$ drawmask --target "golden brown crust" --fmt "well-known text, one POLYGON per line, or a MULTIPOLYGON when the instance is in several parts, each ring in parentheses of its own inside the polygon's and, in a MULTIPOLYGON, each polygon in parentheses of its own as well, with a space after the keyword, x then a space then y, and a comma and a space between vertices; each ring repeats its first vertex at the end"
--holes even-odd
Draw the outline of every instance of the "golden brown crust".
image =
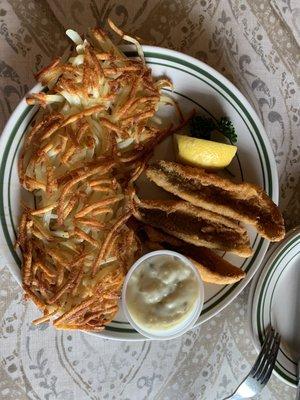
POLYGON ((246 230, 240 226, 233 220, 215 213, 193 206, 184 201, 176 201, 168 200, 164 201, 147 200, 143 201, 138 201, 135 206, 135 214, 136 218, 145 223, 161 229, 165 232, 194 245, 200 246, 232 252, 242 257, 249 257, 252 253, 248 236, 246 230))
POLYGON ((173 162, 160 160, 153 163, 147 170, 147 176, 159 186, 170 192, 195 205, 237 220, 253 225, 262 236, 272 241, 278 241, 282 239, 285 233, 284 222, 279 209, 260 187, 256 185, 248 183, 236 183, 212 173, 207 173, 201 168, 186 166, 173 162))
POLYGON ((45 67, 41 70, 35 75, 36 80, 42 83, 43 85, 50 84, 53 82, 55 82, 62 73, 63 72, 61 63, 59 58, 55 58, 49 65, 45 67))
POLYGON ((209 249, 186 243, 179 239, 169 235, 149 225, 141 224, 139 223, 135 229, 145 244, 152 249, 162 248, 179 252, 189 258, 197 268, 204 282, 222 285, 228 284, 232 284, 239 281, 245 277, 245 272, 241 269, 233 265, 219 256, 209 249))

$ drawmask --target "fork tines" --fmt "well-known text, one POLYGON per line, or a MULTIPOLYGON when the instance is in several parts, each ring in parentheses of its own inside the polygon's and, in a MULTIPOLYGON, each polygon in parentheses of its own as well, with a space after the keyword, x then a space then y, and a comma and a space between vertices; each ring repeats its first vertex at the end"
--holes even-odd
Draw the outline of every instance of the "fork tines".
POLYGON ((278 333, 270 326, 267 331, 267 334, 261 351, 253 367, 250 372, 250 375, 262 384, 265 384, 269 379, 275 364, 277 355, 279 349, 280 341, 280 334, 278 333))

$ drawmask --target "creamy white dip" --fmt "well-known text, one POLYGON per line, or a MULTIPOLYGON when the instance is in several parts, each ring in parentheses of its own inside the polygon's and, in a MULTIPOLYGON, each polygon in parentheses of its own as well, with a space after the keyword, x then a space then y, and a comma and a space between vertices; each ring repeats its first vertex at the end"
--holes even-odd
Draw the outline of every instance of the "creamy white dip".
POLYGON ((195 272, 178 257, 169 255, 153 256, 145 260, 132 274, 127 284, 126 299, 127 308, 133 320, 142 327, 152 330, 159 330, 172 328, 188 316, 195 308, 196 302, 200 295, 200 290, 198 281, 195 272))

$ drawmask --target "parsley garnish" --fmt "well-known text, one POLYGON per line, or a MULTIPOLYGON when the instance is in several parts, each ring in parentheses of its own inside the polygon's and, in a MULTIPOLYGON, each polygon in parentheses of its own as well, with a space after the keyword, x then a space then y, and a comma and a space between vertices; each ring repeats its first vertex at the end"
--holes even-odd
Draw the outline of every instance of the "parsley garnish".
POLYGON ((190 126, 190 132, 193 137, 209 140, 211 139, 211 133, 215 130, 220 132, 227 138, 228 138, 231 143, 235 144, 237 141, 237 135, 234 127, 231 121, 227 117, 223 117, 218 120, 220 121, 215 121, 211 118, 203 117, 199 115, 195 115, 190 121, 189 128, 190 126))

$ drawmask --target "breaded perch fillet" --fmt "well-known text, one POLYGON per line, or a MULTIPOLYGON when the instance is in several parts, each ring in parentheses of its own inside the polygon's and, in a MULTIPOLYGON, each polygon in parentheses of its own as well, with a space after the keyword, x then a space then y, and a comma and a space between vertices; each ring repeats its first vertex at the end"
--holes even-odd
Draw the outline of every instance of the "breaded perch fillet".
POLYGON ((212 212, 194 206, 184 201, 164 200, 159 201, 153 200, 136 201, 134 214, 137 219, 145 223, 161 229, 165 232, 194 245, 232 252, 242 257, 249 257, 252 253, 247 232, 244 228, 238 225, 236 221, 212 212))
POLYGON ((174 162, 160 160, 152 163, 148 168, 147 173, 148 178, 167 191, 172 193, 194 205, 218 214, 250 224, 256 228, 263 237, 272 241, 279 241, 284 238, 285 233, 284 222, 280 210, 261 188, 256 185, 248 183, 235 183, 218 175, 206 172, 201 168, 182 165, 174 162))
POLYGON ((222 285, 228 284, 232 284, 239 281, 245 277, 246 273, 241 269, 233 265, 207 248, 195 246, 195 245, 186 243, 179 239, 165 233, 149 225, 138 223, 138 226, 135 227, 135 231, 142 243, 152 250, 165 249, 179 252, 190 259, 197 268, 204 282, 222 285))

